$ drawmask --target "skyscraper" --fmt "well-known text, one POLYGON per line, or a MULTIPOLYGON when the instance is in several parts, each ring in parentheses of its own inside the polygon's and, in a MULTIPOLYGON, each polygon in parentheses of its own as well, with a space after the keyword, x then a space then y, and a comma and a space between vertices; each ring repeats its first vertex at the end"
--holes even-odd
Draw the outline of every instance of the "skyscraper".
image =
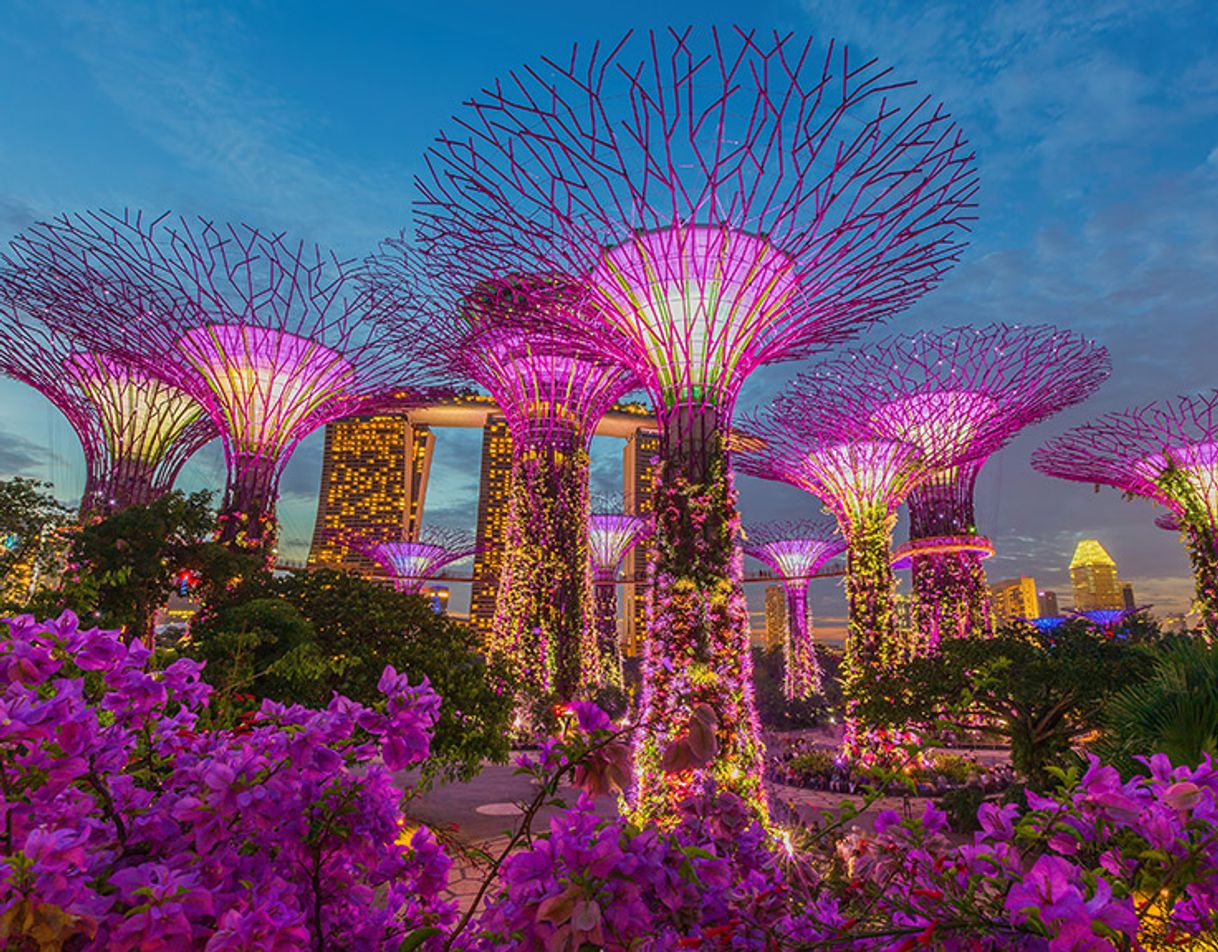
POLYGON ((785 588, 781 585, 767 585, 765 589, 765 638, 764 645, 767 650, 783 645, 786 636, 788 622, 787 615, 787 598, 785 588))
POLYGON ((480 635, 488 636, 494 619, 500 567, 502 563, 512 460, 512 442, 507 422, 501 416, 493 415, 488 417, 483 429, 479 499, 476 533, 477 552, 474 563, 469 622, 480 635))
POLYGON ((1046 618, 1059 617, 1059 609, 1056 591, 1048 590, 1038 592, 1038 607, 1039 617, 1046 618))
POLYGON ((1121 582, 1122 607, 1127 611, 1131 611, 1137 607, 1132 584, 1128 582, 1121 582))
POLYGON ((1016 579, 1004 580, 990 585, 991 605, 991 612, 996 628, 1015 621, 1032 619, 1041 616, 1034 577, 1020 577, 1016 579))
MULTIPOLYGON (((655 430, 639 427, 627 438, 623 453, 624 511, 633 515, 650 514, 653 509, 653 492, 655 472, 655 459, 659 451, 659 436, 655 430)), ((623 641, 623 653, 628 656, 639 655, 646 632, 646 585, 627 581, 624 587, 625 635, 623 641)), ((650 541, 644 541, 633 548, 624 561, 624 574, 626 579, 644 579, 650 553, 650 541)))
POLYGON ((1098 610, 1119 610, 1125 607, 1115 562, 1099 542, 1093 538, 1079 541, 1070 564, 1070 569, 1075 611, 1082 612, 1098 610))
POLYGON ((374 541, 417 540, 435 438, 428 426, 412 424, 406 415, 360 415, 327 424, 317 516, 307 563, 309 567, 350 569, 366 575, 381 574, 369 558, 347 549, 346 538, 353 535, 374 541))

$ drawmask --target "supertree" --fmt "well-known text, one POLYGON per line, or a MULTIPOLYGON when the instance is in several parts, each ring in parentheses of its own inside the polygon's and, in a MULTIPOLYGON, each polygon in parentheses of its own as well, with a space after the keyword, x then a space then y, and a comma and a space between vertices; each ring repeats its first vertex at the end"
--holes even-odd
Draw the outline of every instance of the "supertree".
POLYGON ((595 586, 595 624, 605 682, 619 687, 623 685, 621 644, 617 629, 617 574, 622 561, 632 548, 651 532, 651 522, 642 516, 616 512, 599 512, 591 514, 589 532, 589 547, 595 586))
POLYGON ((47 327, 33 314, 21 289, 6 275, 0 287, 0 373, 29 385, 49 400, 63 415, 79 439, 85 460, 85 479, 80 509, 82 519, 149 503, 170 489, 185 460, 218 433, 200 405, 183 391, 148 374, 120 356, 79 347, 47 327))
POLYGON ((785 667, 783 691, 788 699, 811 697, 821 689, 821 675, 814 648, 810 619, 809 596, 814 574, 826 563, 846 550, 846 546, 835 526, 819 520, 800 520, 747 527, 744 552, 764 563, 781 577, 787 600, 787 628, 783 644, 785 667))
POLYGON ((874 63, 850 63, 845 49, 778 34, 690 31, 647 34, 521 69, 466 103, 455 134, 443 136, 429 152, 418 217, 421 245, 454 279, 556 268, 584 277, 591 305, 555 315, 597 349, 636 371, 657 405, 661 438, 652 593, 633 796, 635 816, 672 818, 677 803, 710 781, 765 810, 735 502, 726 442, 735 401, 748 374, 763 364, 808 354, 912 303, 939 280, 961 252, 957 237, 969 214, 976 186, 972 154, 946 111, 912 97, 903 107, 902 86, 874 63), (714 724, 714 745, 691 744, 714 724))
POLYGON ((934 651, 941 638, 991 634, 989 595, 982 559, 993 553, 991 541, 977 531, 974 503, 975 482, 989 455, 1009 442, 1019 431, 1087 398, 1107 377, 1110 367, 1107 349, 1081 336, 1052 327, 996 324, 981 328, 957 327, 890 338, 870 347, 841 353, 816 365, 797 380, 799 390, 831 392, 870 420, 880 435, 913 445, 935 469, 911 491, 907 499, 910 524, 909 543, 899 549, 897 567, 912 567, 914 624, 922 650, 934 651))
POLYGON ((275 511, 280 473, 300 441, 331 420, 371 410, 382 401, 400 407, 429 398, 425 385, 437 382, 434 369, 417 347, 383 345, 384 320, 352 277, 357 269, 318 249, 249 227, 124 214, 89 212, 37 224, 13 240, 10 261, 18 261, 25 291, 41 304, 46 323, 107 353, 116 353, 148 375, 176 385, 201 405, 222 438, 228 466, 227 484, 220 514, 220 541, 272 556, 276 537, 275 511))
POLYGON ((1167 508, 1188 544, 1194 576, 1196 605, 1206 637, 1212 641, 1218 634, 1218 389, 1206 395, 1188 396, 1111 413, 1073 429, 1047 443, 1033 454, 1032 466, 1043 474, 1086 483, 1110 485, 1126 494, 1145 497, 1167 508))
POLYGON ((454 528, 429 526, 422 529, 419 541, 378 541, 356 538, 350 539, 350 547, 361 553, 381 567, 398 591, 418 595, 427 581, 445 566, 475 554, 475 545, 468 532, 454 528))
MULTIPOLYGON (((581 288, 553 271, 485 279, 461 288, 461 293, 423 320, 404 312, 390 341, 424 339, 452 371, 479 384, 493 397, 509 428, 513 453, 503 555, 488 650, 510 658, 530 676, 522 680, 530 692, 569 700, 602 682, 602 668, 594 619, 594 593, 588 541, 590 441, 603 414, 637 382, 631 371, 605 358, 573 352, 568 336, 549 326, 545 313, 580 306, 581 288)), ((402 239, 387 239, 368 263, 367 282, 381 301, 418 297, 418 282, 427 278, 417 253, 402 239)))

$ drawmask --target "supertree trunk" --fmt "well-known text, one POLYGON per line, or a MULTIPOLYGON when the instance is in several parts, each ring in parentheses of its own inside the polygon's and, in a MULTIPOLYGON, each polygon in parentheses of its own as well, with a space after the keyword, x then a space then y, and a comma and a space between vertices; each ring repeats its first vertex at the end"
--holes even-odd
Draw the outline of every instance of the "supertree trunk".
POLYGON ((710 788, 739 794, 764 818, 769 815, 762 784, 762 747, 754 700, 749 617, 742 586, 743 559, 739 544, 739 520, 724 431, 717 413, 711 408, 679 409, 662 422, 661 462, 655 480, 655 529, 648 608, 648 636, 644 653, 640 735, 635 747, 634 806, 636 817, 665 824, 675 822, 677 806, 687 797, 710 788), (712 725, 714 741, 708 744, 706 734, 712 725))
MULTIPOLYGON (((933 652, 944 637, 989 637, 993 634, 987 579, 980 555, 970 551, 959 551, 912 557, 913 621, 919 637, 916 650, 933 652)), ((926 483, 911 492, 908 502, 910 517, 910 540, 976 536, 973 492, 981 462, 964 464, 940 471, 926 483)))
POLYGON ((619 688, 623 686, 623 662, 620 640, 617 629, 617 591, 614 577, 597 577, 595 581, 595 623, 603 682, 619 688))
POLYGON ((97 480, 93 487, 90 505, 91 514, 103 516, 136 505, 148 505, 162 494, 156 485, 154 465, 138 460, 114 460, 109 471, 97 480))
POLYGON ((916 653, 933 653, 943 638, 984 637, 992 636, 992 623, 986 574, 979 555, 975 552, 962 551, 914 557, 912 561, 913 619, 917 636, 916 653))
POLYGON ((247 456, 236 459, 230 468, 230 478, 218 519, 219 528, 218 541, 234 550, 260 554, 269 561, 273 559, 277 540, 276 504, 278 491, 278 475, 276 461, 271 457, 247 456))
POLYGON ((1187 525, 1186 530, 1195 583, 1195 599, 1197 609, 1201 616, 1202 629, 1208 642, 1213 643, 1218 637, 1218 533, 1213 527, 1206 525, 1187 525))
POLYGON ((857 693, 863 684, 880 673, 888 671, 909 657, 909 647, 897 634, 895 614, 896 586, 890 560, 890 542, 896 517, 882 508, 856 514, 848 534, 846 589, 849 616, 845 651, 843 688, 846 701, 844 748, 852 758, 864 761, 884 757, 893 746, 907 738, 888 731, 873 729, 860 722, 855 715, 857 693))
POLYGON ((593 612, 593 589, 587 539, 589 458, 582 446, 543 445, 519 447, 515 454, 510 483, 505 546, 491 639, 492 651, 503 653, 521 667, 525 682, 560 701, 570 701, 602 681, 593 612))
POLYGON ((785 668, 784 681, 784 695, 788 700, 809 698, 819 692, 821 687, 821 675, 811 635, 811 624, 809 603, 810 581, 799 580, 786 583, 788 623, 784 651, 785 668))

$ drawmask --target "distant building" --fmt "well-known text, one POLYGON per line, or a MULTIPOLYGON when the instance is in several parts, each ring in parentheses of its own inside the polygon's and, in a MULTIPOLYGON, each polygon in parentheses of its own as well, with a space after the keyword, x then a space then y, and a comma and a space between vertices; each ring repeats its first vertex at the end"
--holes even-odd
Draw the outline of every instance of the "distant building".
POLYGON ((1059 617, 1059 609, 1057 596, 1056 592, 1049 590, 1039 591, 1037 597, 1039 617, 1046 618, 1059 617))
POLYGON ((1136 604, 1132 583, 1126 582, 1121 582, 1122 607, 1126 610, 1131 611, 1137 607, 1136 604))
MULTIPOLYGON (((635 515, 648 514, 653 511, 653 492, 655 477, 655 461, 660 448, 658 435, 655 430, 639 427, 627 438, 623 451, 623 484, 624 512, 635 515)), ((630 580, 645 579, 650 551, 650 542, 645 540, 633 548, 624 559, 624 576, 627 580, 623 588, 625 627, 623 650, 627 656, 639 656, 646 634, 646 606, 647 586, 630 580)))
POLYGON ((317 516, 307 564, 311 568, 349 569, 364 575, 380 577, 383 573, 370 559, 349 549, 345 541, 352 536, 381 541, 417 540, 435 438, 428 426, 412 424, 405 415, 356 416, 327 424, 317 516))
POLYGON ((1120 610, 1126 607, 1117 573, 1116 563, 1097 540, 1088 539, 1079 541, 1070 564, 1070 570, 1075 612, 1082 612, 1098 610, 1120 610))
POLYGON ((782 585, 768 585, 765 589, 765 629, 764 646, 768 649, 780 646, 785 642, 788 630, 787 603, 786 591, 782 585))
POLYGON ((1014 579, 1001 581, 990 585, 991 609, 992 618, 996 627, 1018 620, 1028 620, 1041 616, 1037 590, 1034 578, 1025 576, 1014 579))
POLYGON ((494 415, 488 418, 483 428, 480 485, 476 533, 477 554, 474 559, 470 614, 470 621, 475 630, 484 636, 489 635, 493 622, 506 533, 508 497, 512 463, 512 442, 507 422, 502 416, 494 415))

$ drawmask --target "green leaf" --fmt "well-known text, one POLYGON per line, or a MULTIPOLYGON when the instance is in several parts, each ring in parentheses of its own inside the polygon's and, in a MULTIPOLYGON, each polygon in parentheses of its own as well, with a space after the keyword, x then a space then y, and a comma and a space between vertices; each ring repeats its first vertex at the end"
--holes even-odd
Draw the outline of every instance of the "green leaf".
POLYGON ((413 952, 422 946, 426 940, 435 936, 443 934, 441 929, 434 927, 422 927, 413 931, 402 941, 398 947, 398 952, 413 952))

